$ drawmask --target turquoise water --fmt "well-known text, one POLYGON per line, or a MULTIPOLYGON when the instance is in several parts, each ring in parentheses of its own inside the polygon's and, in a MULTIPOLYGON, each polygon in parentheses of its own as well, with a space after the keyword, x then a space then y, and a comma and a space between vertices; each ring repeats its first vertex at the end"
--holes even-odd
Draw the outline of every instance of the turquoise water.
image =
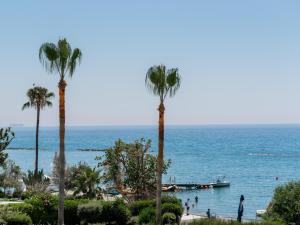
MULTIPOLYGON (((221 174, 226 176, 231 183, 229 188, 210 190, 202 190, 182 192, 175 194, 185 202, 188 197, 193 201, 195 196, 199 196, 199 202, 191 211, 203 213, 209 208, 218 215, 236 217, 237 208, 240 194, 245 194, 245 218, 255 218, 256 209, 265 209, 272 196, 275 187, 288 181, 300 179, 300 126, 296 125, 268 126, 259 126, 171 126, 166 128, 165 145, 165 159, 172 159, 172 165, 164 179, 168 182, 170 176, 175 176, 177 182, 209 182, 213 177, 221 174)), ((79 149, 101 149, 112 146, 115 140, 120 138, 126 141, 132 141, 141 137, 153 139, 152 151, 156 153, 157 139, 157 127, 76 127, 68 128, 66 132, 66 157, 68 164, 73 164, 79 161, 84 161, 92 165, 96 165, 95 157, 101 152, 83 151, 79 149)), ((14 160, 25 170, 34 168, 34 152, 35 132, 34 128, 15 128, 16 138, 10 147, 17 148, 8 150, 9 157, 14 160)), ((58 128, 41 128, 40 139, 40 165, 46 173, 50 173, 53 156, 58 147, 58 128)))

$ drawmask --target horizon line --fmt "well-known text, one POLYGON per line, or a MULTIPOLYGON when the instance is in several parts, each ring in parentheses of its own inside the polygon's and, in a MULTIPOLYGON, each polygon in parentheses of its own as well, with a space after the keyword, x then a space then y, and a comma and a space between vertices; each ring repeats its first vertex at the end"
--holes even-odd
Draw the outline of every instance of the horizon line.
MULTIPOLYGON (((165 127, 195 127, 220 126, 300 126, 300 123, 208 123, 206 124, 165 124, 165 127)), ((78 125, 74 124, 72 125, 66 125, 66 128, 83 127, 112 127, 156 127, 159 125, 155 124, 132 124, 124 125, 126 124, 114 125, 112 124, 108 125, 78 125)), ((9 125, 1 125, 1 127, 22 128, 35 128, 35 125, 11 124, 9 125)), ((45 125, 39 127, 43 128, 59 128, 59 125, 45 125)))

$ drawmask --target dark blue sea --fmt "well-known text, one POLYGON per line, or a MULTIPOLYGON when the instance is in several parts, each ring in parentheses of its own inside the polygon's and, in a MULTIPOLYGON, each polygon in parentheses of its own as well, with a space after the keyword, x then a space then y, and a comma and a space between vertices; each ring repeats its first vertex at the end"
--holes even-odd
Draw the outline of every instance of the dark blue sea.
MULTIPOLYGON (((232 185, 228 188, 203 190, 181 192, 176 194, 184 203, 188 197, 194 202, 195 195, 199 197, 199 202, 191 211, 203 213, 208 209, 220 216, 231 216, 236 217, 239 197, 242 193, 245 197, 245 218, 255 218, 255 212, 259 209, 265 209, 272 198, 273 192, 276 187, 289 181, 300 179, 300 125, 241 125, 239 126, 168 126, 165 131, 165 159, 171 159, 172 165, 164 179, 166 183, 170 176, 175 176, 177 182, 197 182, 201 183, 210 182, 216 175, 225 175, 232 185)), ((94 151, 82 151, 82 149, 102 149, 112 146, 115 140, 120 138, 126 141, 132 141, 140 138, 153 139, 152 153, 157 152, 157 128, 153 126, 138 126, 136 127, 69 127, 66 131, 66 159, 68 164, 73 164, 83 160, 91 165, 96 165, 95 157, 102 153, 94 151)), ((16 136, 8 151, 10 159, 14 160, 24 170, 33 169, 34 163, 35 128, 14 128, 16 136)), ((41 128, 40 137, 40 165, 48 175, 51 171, 53 155, 58 149, 58 128, 41 128)))

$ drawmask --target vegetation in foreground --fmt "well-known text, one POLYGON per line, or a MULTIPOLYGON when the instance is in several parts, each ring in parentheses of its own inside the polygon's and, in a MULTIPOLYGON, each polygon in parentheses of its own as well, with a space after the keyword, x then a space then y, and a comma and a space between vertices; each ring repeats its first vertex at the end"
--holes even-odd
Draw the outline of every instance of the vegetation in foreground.
POLYGON ((275 189, 274 195, 272 200, 268 208, 267 213, 267 217, 274 220, 279 220, 283 221, 287 224, 293 224, 300 225, 300 181, 296 182, 291 182, 285 185, 280 186, 275 189))
MULTIPOLYGON (((141 200, 129 203, 121 199, 114 201, 93 200, 82 198, 66 198, 64 207, 65 213, 65 225, 72 225, 81 224, 85 225, 95 223, 124 225, 129 224, 134 224, 138 225, 151 223, 155 221, 155 200, 141 200), (148 212, 154 212, 149 214, 148 212)), ((9 225, 18 224, 30 225, 33 224, 39 225, 48 224, 52 225, 57 224, 57 217, 58 197, 49 194, 41 193, 40 194, 32 196, 24 201, 24 203, 7 205, 9 206, 0 206, 0 218, 9 225)), ((164 224, 177 224, 182 214, 183 209, 179 200, 173 197, 167 197, 162 197, 162 209, 165 220, 164 224)))

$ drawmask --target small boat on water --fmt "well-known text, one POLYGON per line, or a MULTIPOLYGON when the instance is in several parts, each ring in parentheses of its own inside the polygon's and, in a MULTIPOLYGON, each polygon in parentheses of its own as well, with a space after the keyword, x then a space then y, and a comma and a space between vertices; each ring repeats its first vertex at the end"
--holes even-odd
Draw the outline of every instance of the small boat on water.
POLYGON ((215 180, 215 182, 210 183, 210 187, 215 188, 223 187, 227 187, 230 186, 230 182, 226 181, 226 180, 225 176, 217 176, 215 180))

